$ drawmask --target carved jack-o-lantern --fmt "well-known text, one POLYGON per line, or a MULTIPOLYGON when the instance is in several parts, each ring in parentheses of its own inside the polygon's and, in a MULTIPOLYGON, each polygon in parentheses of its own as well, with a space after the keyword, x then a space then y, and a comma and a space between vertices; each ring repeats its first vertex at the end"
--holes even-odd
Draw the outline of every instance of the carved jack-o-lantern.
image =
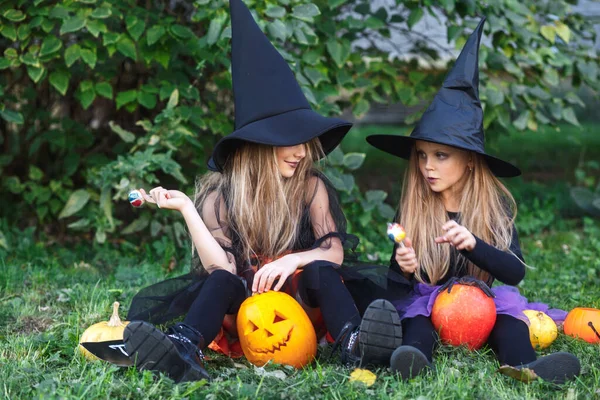
POLYGON ((300 368, 312 361, 316 355, 317 345, 315 330, 308 317, 298 302, 288 295, 281 292, 272 291, 250 297, 243 302, 238 312, 237 319, 237 328, 242 349, 247 359, 259 367, 270 361, 279 364, 285 364, 300 368))

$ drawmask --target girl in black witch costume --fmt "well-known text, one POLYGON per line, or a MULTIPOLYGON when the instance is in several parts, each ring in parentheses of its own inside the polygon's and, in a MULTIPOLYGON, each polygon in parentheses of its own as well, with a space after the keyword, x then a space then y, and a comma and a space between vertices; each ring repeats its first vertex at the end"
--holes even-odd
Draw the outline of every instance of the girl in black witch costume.
POLYGON ((132 321, 124 331, 124 344, 129 357, 139 368, 164 372, 178 382, 209 378, 202 362, 202 351, 220 331, 225 316, 235 314, 249 293, 288 289, 304 306, 320 308, 327 330, 342 346, 342 361, 349 363, 386 363, 394 349, 401 344, 401 327, 399 318, 392 304, 384 300, 375 301, 366 309, 363 320, 338 271, 344 259, 344 247, 349 237, 345 232, 346 222, 332 186, 314 166, 315 162, 336 147, 352 125, 342 120, 323 117, 313 112, 288 66, 257 25, 242 0, 231 0, 232 40, 232 69, 235 104, 235 131, 216 145, 208 167, 213 170, 198 182, 195 202, 181 192, 157 187, 147 193, 141 190, 144 198, 160 207, 180 211, 186 222, 197 254, 192 273, 146 288, 135 296, 127 318, 132 321), (165 334, 151 324, 163 323, 185 314, 183 323, 174 324, 165 334), (292 276, 297 276, 297 292, 290 289, 292 276))
MULTIPOLYGON (((524 278, 525 266, 514 224, 516 205, 511 193, 496 177, 511 177, 520 175, 519 169, 504 161, 486 154, 484 150, 483 115, 478 96, 478 48, 485 18, 483 18, 465 46, 439 92, 409 137, 373 135, 367 138, 367 142, 380 149, 410 161, 404 180, 397 221, 406 228, 405 247, 394 246, 390 268, 415 281, 415 294, 407 300, 394 302, 401 316, 404 334, 403 343, 391 356, 391 367, 405 379, 413 377, 430 365, 437 335, 430 319, 431 311, 437 294, 457 282, 478 285, 495 300, 498 316, 488 341, 501 364, 515 367, 502 370, 519 377, 523 368, 528 368, 544 380, 560 383, 580 372, 580 361, 570 353, 554 353, 538 359, 529 339, 528 320, 522 311, 531 307, 513 286, 490 287, 495 279, 509 285, 516 285, 524 278)), ((565 313, 552 311, 548 314, 556 319, 564 319, 565 313)))

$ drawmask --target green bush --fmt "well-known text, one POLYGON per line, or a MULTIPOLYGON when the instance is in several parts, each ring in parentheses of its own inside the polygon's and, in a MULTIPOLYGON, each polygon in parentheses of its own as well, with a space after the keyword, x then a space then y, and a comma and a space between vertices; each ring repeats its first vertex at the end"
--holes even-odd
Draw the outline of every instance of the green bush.
MULTIPOLYGON (((121 240, 149 230, 152 236, 165 234, 183 244, 184 226, 169 213, 151 215, 150 209, 132 210, 125 201, 128 190, 135 187, 149 187, 157 182, 189 191, 195 175, 204 172, 206 159, 216 140, 232 131, 233 109, 229 53, 231 33, 226 0, 162 1, 104 0, 0 0, 0 143, 4 150, 0 158, 3 192, 0 216, 21 227, 36 225, 58 240, 121 240)), ((403 103, 411 107, 431 98, 443 75, 422 69, 416 60, 392 59, 380 47, 396 30, 407 37, 423 61, 440 59, 434 44, 424 41, 422 33, 412 29, 426 12, 447 16, 448 37, 460 48, 475 22, 473 16, 487 14, 492 47, 483 46, 481 53, 483 67, 481 96, 486 106, 486 126, 523 128, 565 121, 578 124, 572 107, 582 102, 571 90, 549 100, 549 91, 562 79, 571 79, 574 85, 597 85, 595 54, 586 51, 586 40, 595 36, 589 21, 570 11, 566 0, 543 3, 508 0, 479 5, 472 1, 396 1, 397 7, 374 9, 369 0, 300 0, 246 1, 262 27, 292 67, 309 101, 321 114, 334 115, 350 108, 357 118, 368 112, 371 103, 403 103), (352 46, 360 39, 371 44, 363 50, 352 46)), ((351 174, 342 174, 336 185, 342 192, 353 229, 372 217, 387 219, 389 212, 380 204, 386 193, 374 192, 363 194, 349 186, 351 174)))

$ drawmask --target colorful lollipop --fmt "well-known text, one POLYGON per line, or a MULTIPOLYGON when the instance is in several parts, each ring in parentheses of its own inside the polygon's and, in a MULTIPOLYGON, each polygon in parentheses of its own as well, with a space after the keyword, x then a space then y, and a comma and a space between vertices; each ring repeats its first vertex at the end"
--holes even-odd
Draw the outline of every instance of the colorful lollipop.
POLYGON ((138 190, 133 190, 129 193, 128 198, 129 201, 133 207, 137 208, 141 207, 144 203, 144 199, 140 191, 138 190))
POLYGON ((404 238, 406 237, 406 233, 404 229, 400 224, 396 223, 388 223, 387 226, 387 234, 390 239, 391 240, 396 243, 398 243, 401 247, 405 246, 403 242, 404 238))

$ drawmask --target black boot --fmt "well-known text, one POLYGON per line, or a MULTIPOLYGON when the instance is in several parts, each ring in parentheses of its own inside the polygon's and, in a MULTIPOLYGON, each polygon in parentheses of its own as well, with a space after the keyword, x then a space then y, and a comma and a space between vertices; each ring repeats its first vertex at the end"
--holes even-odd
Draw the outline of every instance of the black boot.
POLYGON ((580 370, 581 368, 579 359, 573 354, 566 352, 558 352, 541 357, 534 361, 515 368, 520 369, 527 368, 534 371, 537 376, 543 380, 557 384, 561 384, 574 377, 580 374, 580 370))
POLYGON ((433 367, 425 355, 418 349, 412 346, 405 345, 397 348, 393 353, 390 359, 390 368, 401 376, 404 380, 412 379, 421 373, 424 369, 433 367))
POLYGON ((150 370, 164 373, 177 382, 195 381, 204 379, 211 380, 202 363, 204 357, 200 348, 204 348, 204 340, 202 336, 196 329, 184 324, 177 324, 170 328, 167 333, 163 333, 151 324, 140 321, 133 321, 126 326, 124 333, 125 350, 134 364, 141 370, 150 370))
POLYGON ((366 309, 360 326, 352 326, 350 322, 345 325, 335 342, 341 344, 341 359, 342 363, 349 366, 388 365, 392 353, 402 342, 402 327, 397 311, 391 303, 381 298, 372 302, 366 309))

